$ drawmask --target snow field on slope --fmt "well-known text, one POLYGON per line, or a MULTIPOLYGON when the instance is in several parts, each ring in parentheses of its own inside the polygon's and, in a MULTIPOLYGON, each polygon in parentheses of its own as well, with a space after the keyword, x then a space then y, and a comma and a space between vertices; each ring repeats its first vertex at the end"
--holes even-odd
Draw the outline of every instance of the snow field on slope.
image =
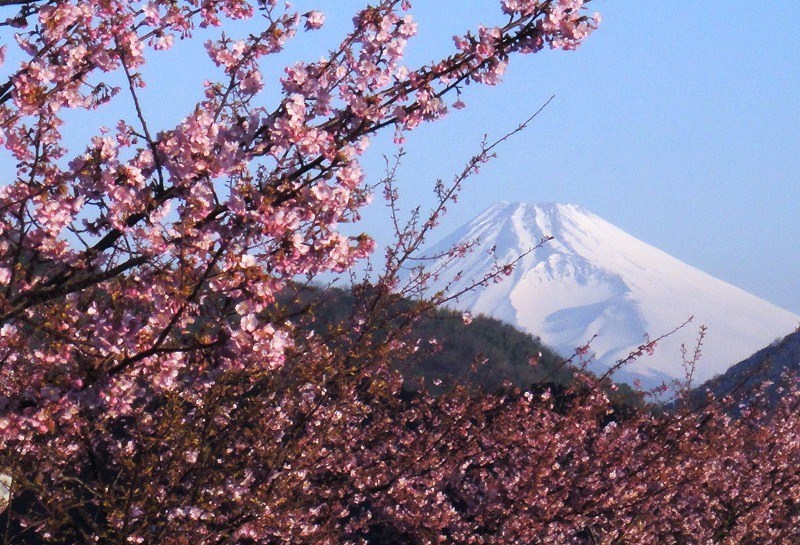
POLYGON ((493 246, 499 261, 513 260, 550 235, 555 239, 523 258, 509 279, 463 295, 453 306, 459 309, 490 315, 526 330, 567 356, 596 335, 590 346, 596 357, 598 371, 615 363, 644 341, 647 333, 653 338, 670 331, 694 315, 693 323, 662 342, 653 356, 643 356, 626 370, 651 385, 667 377, 681 379, 684 375, 680 347, 684 343, 691 352, 701 324, 708 327, 701 361, 693 380, 704 381, 778 338, 791 332, 800 321, 799 317, 690 266, 628 234, 609 223, 575 205, 555 204, 498 203, 433 247, 431 252, 441 250, 456 242, 480 238, 480 247, 443 273, 443 279, 463 270, 462 286, 484 275, 494 263, 486 251, 493 246))

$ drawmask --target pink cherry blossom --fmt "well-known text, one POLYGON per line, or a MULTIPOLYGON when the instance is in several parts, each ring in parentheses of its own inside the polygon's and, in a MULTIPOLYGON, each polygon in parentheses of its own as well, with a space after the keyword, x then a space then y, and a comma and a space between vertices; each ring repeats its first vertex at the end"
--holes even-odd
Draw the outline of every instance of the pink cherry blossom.
POLYGON ((314 10, 304 14, 305 22, 305 26, 306 30, 313 30, 321 28, 324 24, 325 18, 324 14, 320 11, 314 10))
MULTIPOLYGON (((8 160, 0 201, 0 472, 11 485, 9 506, 1 513, 5 541, 59 543, 664 543, 792 543, 798 541, 798 387, 789 377, 779 403, 757 394, 731 418, 738 401, 722 399, 662 414, 640 409, 644 393, 626 405, 607 381, 572 368, 573 384, 544 383, 480 393, 465 377, 444 377, 436 395, 400 372, 418 357, 441 353, 449 339, 416 334, 415 325, 460 294, 445 291, 425 298, 425 285, 442 270, 426 270, 420 249, 469 176, 475 174, 504 139, 482 145, 450 183, 435 184, 436 209, 401 219, 395 169, 379 184, 361 167, 372 137, 387 129, 401 142, 409 132, 464 105, 459 95, 467 84, 497 85, 515 57, 548 47, 574 50, 599 24, 579 0, 503 0, 495 22, 457 35, 453 49, 427 65, 413 66, 404 56, 418 29, 408 1, 383 0, 356 13, 351 32, 315 61, 289 63, 279 81, 269 81, 266 68, 299 31, 321 28, 325 15, 315 10, 303 14, 276 0, 35 1, 6 3, 4 20, 16 30, 16 41, 3 45, 14 62, 0 96, 0 141, 8 160), (172 127, 150 119, 141 94, 163 90, 148 64, 154 53, 191 39, 203 42, 213 70, 197 77, 202 99, 186 107, 172 127), (356 222, 380 185, 396 226, 396 240, 381 254, 356 222), (96 109, 127 117, 79 145, 65 135, 65 119, 90 121, 96 109), (317 283, 329 272, 353 273, 351 290, 320 290, 317 283)), ((501 281, 515 266, 498 259, 489 276, 475 279, 475 286, 501 281)), ((474 248, 466 243, 439 256, 454 261, 474 248)), ((492 363, 478 354, 469 371, 478 377, 492 363)), ((646 354, 659 339, 644 342, 632 359, 646 354)), ((529 360, 541 372, 545 360, 539 353, 529 360)), ((591 354, 588 345, 578 348, 578 360, 591 354)))

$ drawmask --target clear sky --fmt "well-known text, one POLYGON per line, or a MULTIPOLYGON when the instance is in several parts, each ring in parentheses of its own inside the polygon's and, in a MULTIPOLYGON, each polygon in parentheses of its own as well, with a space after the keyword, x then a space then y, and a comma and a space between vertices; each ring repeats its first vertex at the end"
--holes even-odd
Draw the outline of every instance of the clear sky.
MULTIPOLYGON (((498 200, 575 202, 645 241, 708 273, 800 314, 800 35, 784 2, 626 2, 594 1, 590 6, 605 17, 601 26, 576 52, 550 52, 514 59, 502 87, 474 90, 466 98, 467 108, 411 137, 404 175, 408 194, 419 195, 418 186, 438 177, 448 177, 476 145, 484 131, 497 136, 531 113, 553 93, 557 97, 526 132, 501 149, 499 158, 466 188, 463 198, 441 229, 447 232, 498 200)), ((494 1, 416 1, 421 35, 439 34, 434 40, 423 37, 411 53, 423 60, 431 57, 429 50, 444 48, 450 35, 475 20, 496 21, 494 1)))
MULTIPOLYGON (((513 58, 503 84, 495 88, 471 86, 463 97, 468 107, 410 134, 401 180, 407 203, 430 203, 435 178, 449 178, 476 148, 484 132, 498 137, 535 111, 553 94, 556 98, 526 131, 500 149, 500 156, 466 187, 462 198, 440 228, 442 237, 498 200, 577 203, 637 237, 717 277, 800 314, 800 38, 795 18, 785 2, 662 2, 594 0, 589 7, 604 17, 601 27, 575 52, 555 51, 513 58)), ((212 67, 198 45, 178 44, 172 51, 158 53, 144 75, 150 79, 144 97, 145 110, 156 128, 166 128, 190 112, 212 67)), ((452 36, 483 23, 490 25, 503 21, 498 0, 415 0, 413 11, 421 35, 410 44, 408 65, 415 66, 452 52, 452 36)), ((329 18, 323 31, 302 34, 266 72, 276 82, 287 62, 316 59, 344 35, 361 0, 299 0, 294 4, 301 10, 320 8, 329 18)), ((101 123, 112 126, 126 111, 123 104, 93 120, 78 119, 64 127, 71 139, 85 141, 101 123)), ((369 174, 376 180, 382 172, 382 155, 395 152, 385 137, 377 140, 366 161, 369 174)), ((364 229, 384 242, 390 233, 379 204, 365 215, 364 229)), ((275 105, 277 83, 268 84, 266 103, 275 105)), ((10 166, 4 156, 0 161, 4 170, 10 166)))

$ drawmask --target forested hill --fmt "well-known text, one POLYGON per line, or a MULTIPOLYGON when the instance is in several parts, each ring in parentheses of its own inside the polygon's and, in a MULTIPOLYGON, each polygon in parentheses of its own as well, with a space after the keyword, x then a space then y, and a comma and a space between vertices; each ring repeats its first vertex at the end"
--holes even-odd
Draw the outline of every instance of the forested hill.
POLYGON ((800 372, 800 329, 782 339, 760 350, 744 360, 732 366, 723 374, 712 379, 701 385, 692 392, 691 401, 695 405, 703 402, 709 394, 717 398, 732 396, 732 413, 738 413, 741 405, 750 403, 764 385, 766 400, 770 405, 774 405, 786 384, 786 379, 800 372))
MULTIPOLYGON (((409 361, 397 361, 396 365, 405 375, 408 388, 413 389, 422 383, 432 391, 446 391, 458 384, 482 391, 496 391, 508 384, 521 389, 548 387, 560 391, 573 383, 576 368, 566 362, 564 357, 542 343, 539 338, 496 319, 481 314, 465 321, 462 313, 446 309, 438 309, 421 317, 413 327, 410 336, 412 340, 419 341, 420 351, 409 361)), ((317 328, 333 323, 346 322, 354 304, 354 297, 348 290, 330 289, 314 291, 313 297, 319 302, 315 309, 317 328)), ((626 384, 619 384, 609 391, 615 399, 625 404, 640 404, 642 397, 626 384)), ((406 299, 397 299, 393 304, 397 311, 414 304, 406 299)))

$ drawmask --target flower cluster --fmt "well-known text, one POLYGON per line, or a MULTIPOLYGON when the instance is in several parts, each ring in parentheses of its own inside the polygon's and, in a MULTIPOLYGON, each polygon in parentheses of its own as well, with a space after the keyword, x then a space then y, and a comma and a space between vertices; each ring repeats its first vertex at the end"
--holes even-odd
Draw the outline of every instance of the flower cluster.
MULTIPOLYGON (((28 1, 4 3, 5 28, 15 28, 15 59, 22 59, 0 87, 0 144, 11 164, 0 197, 0 473, 11 480, 11 502, 3 515, 6 541, 205 543, 440 541, 483 543, 596 532, 611 537, 610 509, 627 515, 629 527, 659 531, 636 520, 631 506, 660 497, 650 488, 658 467, 695 476, 689 455, 674 457, 689 473, 657 457, 667 443, 649 439, 650 419, 617 428, 599 427, 609 403, 599 392, 565 411, 545 396, 503 394, 476 399, 463 391, 439 398, 405 391, 392 359, 418 349, 406 336, 415 316, 431 307, 411 305, 398 316, 391 313, 396 277, 359 287, 351 317, 323 325, 315 320, 319 306, 303 281, 329 271, 346 272, 375 249, 371 237, 341 227, 355 221, 372 196, 360 162, 376 132, 395 129, 398 142, 422 123, 441 118, 466 83, 497 84, 512 56, 549 46, 571 50, 597 26, 578 1, 502 1, 506 24, 482 27, 456 38, 455 52, 427 66, 408 67, 403 52, 418 31, 407 0, 383 0, 355 14, 352 31, 319 61, 291 64, 268 97, 261 67, 303 29, 314 31, 325 23, 323 12, 300 12, 277 0, 28 1), (144 69, 151 54, 231 21, 250 19, 253 32, 238 39, 219 32, 204 45, 217 73, 205 75, 203 96, 175 126, 157 127, 142 106, 141 94, 157 86, 144 69), (70 147, 62 134, 65 119, 117 104, 134 113, 111 129, 102 129, 81 148, 70 147), (654 463, 635 472, 623 465, 636 449, 650 449, 654 463), (614 489, 596 477, 613 474, 614 489), (617 457, 599 458, 599 445, 617 457)), ((733 426, 716 435, 688 434, 687 454, 720 437, 733 438, 729 452, 744 452, 754 438, 733 426)), ((762 483, 734 513, 743 517, 789 516, 754 506, 771 483, 762 483)), ((421 230, 431 229, 455 193, 436 187, 442 205, 421 230)), ((416 247, 419 238, 412 227, 397 230, 400 248, 416 247)), ((774 476, 773 488, 784 486, 785 466, 758 469, 774 476)), ((488 147, 469 164, 463 175, 474 173, 492 154, 488 147)), ((491 280, 511 273, 511 266, 500 264, 491 280)), ((670 422, 676 442, 688 428, 670 422)), ((739 462, 721 458, 714 461, 725 470, 739 462)), ((405 262, 399 250, 389 255, 399 267, 405 262)), ((793 456, 792 444, 773 446, 793 456)), ((785 531, 770 521, 764 531, 785 531)), ((686 493, 687 502, 707 498, 686 493)), ((703 519, 694 524, 720 529, 703 519)))

